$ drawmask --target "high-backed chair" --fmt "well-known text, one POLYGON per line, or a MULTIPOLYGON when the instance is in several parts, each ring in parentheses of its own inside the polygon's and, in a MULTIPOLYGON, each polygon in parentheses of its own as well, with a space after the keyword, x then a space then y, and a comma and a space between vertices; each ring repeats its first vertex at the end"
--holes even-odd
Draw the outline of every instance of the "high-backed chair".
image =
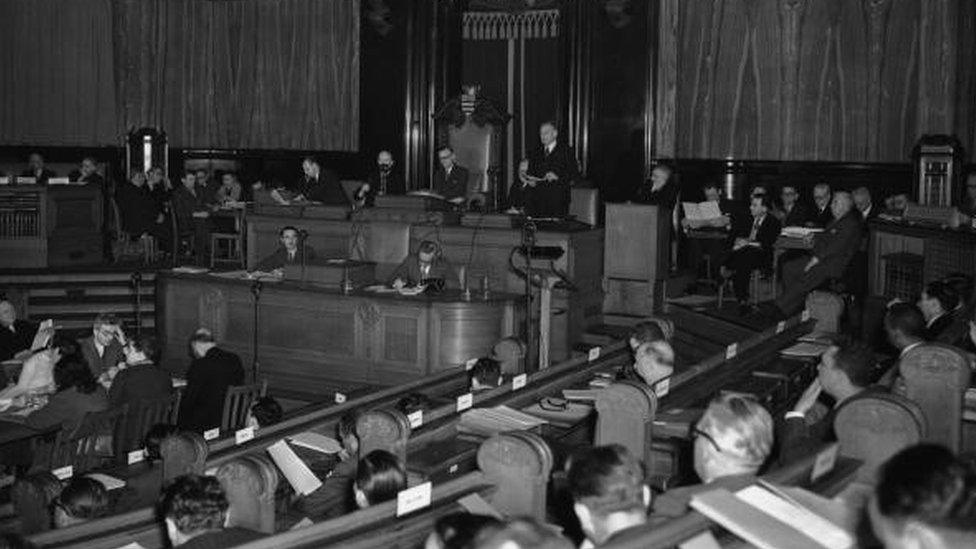
POLYGON ((960 451, 964 397, 969 384, 971 373, 965 355, 954 347, 942 344, 927 344, 910 349, 899 361, 899 371, 905 383, 906 392, 905 396, 920 406, 928 421, 928 431, 925 441, 941 444, 956 452, 960 451))
POLYGON ((163 466, 163 472, 162 479, 163 483, 186 474, 203 474, 205 465, 209 450, 207 443, 200 433, 185 431, 166 437, 160 444, 160 454, 163 466))
POLYGON ((574 216, 576 220, 587 224, 591 226, 596 226, 599 222, 600 198, 598 189, 592 188, 571 188, 570 215, 574 216))
POLYGON ((924 439, 927 430, 926 419, 920 407, 909 399, 896 394, 873 393, 863 396, 855 397, 839 409, 834 421, 834 429, 838 439, 840 455, 861 459, 864 463, 858 476, 861 481, 873 482, 877 468, 897 452, 924 439))
POLYGON ((503 514, 509 516, 526 515, 542 519, 546 513, 546 491, 553 465, 553 456, 550 448, 539 435, 525 431, 514 431, 498 434, 483 442, 478 451, 477 460, 479 468, 497 488, 491 499, 492 505, 503 514))
POLYGON ((224 489, 229 503, 228 517, 226 527, 241 527, 269 534, 275 531, 275 494, 278 484, 278 475, 276 467, 267 456, 260 454, 241 456, 222 465, 218 468, 216 475, 224 489))
POLYGON ((117 459, 126 461, 128 452, 141 448, 144 437, 151 427, 157 424, 175 424, 178 410, 179 394, 174 392, 170 397, 150 400, 143 400, 129 406, 128 413, 124 420, 120 422, 113 439, 114 452, 117 459))
POLYGON ((644 383, 628 381, 621 381, 612 384, 604 389, 597 391, 595 405, 597 412, 597 419, 594 445, 599 446, 611 444, 619 444, 625 447, 635 456, 641 456, 649 471, 653 469, 652 463, 653 453, 651 445, 653 423, 658 403, 657 397, 652 389, 644 383))
POLYGON ((235 431, 243 427, 246 423, 249 411, 254 401, 265 394, 267 382, 265 381, 259 384, 232 386, 228 388, 225 398, 221 426, 221 432, 226 433, 235 431))
POLYGON ((19 533, 26 535, 50 530, 52 525, 51 504, 60 493, 62 487, 59 480, 51 473, 47 471, 41 471, 16 480, 11 489, 10 497, 15 511, 20 520, 19 533))
POLYGON ((112 216, 111 231, 113 235, 112 246, 113 259, 116 263, 122 260, 130 258, 140 258, 144 264, 151 264, 157 256, 157 244, 155 238, 149 235, 143 235, 136 239, 131 234, 124 230, 120 209, 114 197, 110 200, 112 216))
POLYGON ((374 450, 383 450, 394 454, 405 464, 406 458, 407 442, 411 433, 410 423, 405 415, 401 411, 390 409, 379 409, 366 412, 359 417, 356 424, 356 430, 360 443, 359 455, 365 455, 374 450))
POLYGON ((51 469, 59 468, 70 465, 75 475, 100 467, 107 459, 112 457, 112 445, 111 440, 119 424, 128 412, 125 406, 97 412, 90 412, 86 414, 78 428, 73 432, 61 431, 56 438, 52 455, 51 469))

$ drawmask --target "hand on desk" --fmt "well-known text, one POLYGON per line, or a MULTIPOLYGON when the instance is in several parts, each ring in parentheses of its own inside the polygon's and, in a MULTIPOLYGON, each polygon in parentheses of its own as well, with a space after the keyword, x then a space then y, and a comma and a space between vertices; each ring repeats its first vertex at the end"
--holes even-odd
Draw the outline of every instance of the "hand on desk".
POLYGON ((554 182, 554 181, 558 181, 559 179, 558 175, 551 171, 547 172, 544 176, 545 181, 554 182))
POLYGON ((816 257, 812 257, 809 261, 804 268, 804 272, 807 272, 819 263, 819 259, 816 257))
POLYGON ((405 283, 402 279, 398 278, 397 278, 392 282, 391 287, 397 290, 404 288, 406 284, 405 283))

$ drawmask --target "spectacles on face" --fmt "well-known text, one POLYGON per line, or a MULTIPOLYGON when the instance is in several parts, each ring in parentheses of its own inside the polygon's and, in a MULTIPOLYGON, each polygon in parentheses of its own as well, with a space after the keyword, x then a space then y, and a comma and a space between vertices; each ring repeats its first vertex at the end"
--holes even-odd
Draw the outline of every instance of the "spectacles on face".
POLYGON ((706 439, 713 447, 718 453, 723 453, 723 451, 712 436, 706 432, 702 430, 697 427, 693 427, 691 434, 693 440, 694 440, 700 437, 706 439))

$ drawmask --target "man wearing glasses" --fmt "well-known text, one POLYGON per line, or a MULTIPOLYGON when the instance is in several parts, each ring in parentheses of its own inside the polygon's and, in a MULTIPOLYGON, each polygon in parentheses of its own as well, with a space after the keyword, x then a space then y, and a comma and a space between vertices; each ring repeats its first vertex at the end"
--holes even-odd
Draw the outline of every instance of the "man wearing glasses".
POLYGON ((113 314, 100 313, 93 322, 92 336, 82 339, 79 343, 84 357, 93 375, 97 378, 125 361, 123 346, 125 338, 121 328, 121 321, 113 314))
POLYGON ((773 443, 773 422, 771 416, 755 399, 736 394, 721 394, 712 400, 702 417, 692 429, 694 460, 694 469, 703 483, 669 490, 654 501, 652 520, 660 520, 682 516, 688 512, 688 504, 695 494, 719 488, 724 488, 734 492, 753 483, 758 472, 770 454, 773 443))
POLYGON ((436 169, 433 178, 433 190, 450 202, 459 204, 464 202, 468 193, 468 187, 469 173, 467 169, 457 164, 455 154, 452 148, 448 146, 438 150, 438 160, 441 168, 436 169))

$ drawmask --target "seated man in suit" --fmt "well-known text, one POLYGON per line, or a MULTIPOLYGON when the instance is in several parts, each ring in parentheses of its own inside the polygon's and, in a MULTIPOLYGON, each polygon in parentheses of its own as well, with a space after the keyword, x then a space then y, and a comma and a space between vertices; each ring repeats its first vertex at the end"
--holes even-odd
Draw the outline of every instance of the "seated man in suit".
POLYGON ((460 284, 457 273, 449 262, 441 256, 440 247, 434 242, 426 240, 420 243, 416 254, 407 257, 395 270, 390 281, 390 285, 395 288, 411 287, 425 285, 455 288, 460 284))
POLYGON ((814 207, 809 217, 806 221, 805 225, 809 227, 814 227, 825 228, 838 217, 832 213, 832 192, 830 186, 825 183, 820 183, 814 186, 813 193, 814 207))
POLYGON ((957 346, 964 344, 968 330, 968 322, 962 322, 953 314, 960 302, 959 296, 954 287, 940 280, 928 283, 925 287, 917 304, 925 319, 925 340, 957 346))
POLYGON ((465 202, 468 192, 469 171, 456 163, 456 155, 451 147, 447 146, 438 150, 438 159, 441 166, 435 170, 433 177, 433 190, 452 203, 461 204, 465 202))
POLYGON ((714 398, 692 431, 694 450, 694 468, 703 484, 671 489, 657 498, 653 505, 652 519, 656 522, 681 516, 688 512, 688 504, 694 495, 718 488, 724 488, 734 492, 753 483, 759 470, 770 454, 773 444, 773 421, 768 411, 753 399, 733 394, 723 394, 714 398))
POLYGON ((304 256, 306 262, 316 258, 315 250, 307 244, 302 245, 300 231, 292 226, 285 226, 279 232, 280 245, 274 253, 261 260, 257 265, 255 270, 263 272, 273 272, 281 275, 285 265, 301 265, 304 256))
POLYGON ((976 506, 972 503, 976 490, 976 472, 971 462, 958 458, 947 448, 932 444, 919 444, 902 450, 881 466, 867 512, 875 537, 889 548, 915 547, 922 548, 959 549, 976 547, 976 506))
POLYGON ((375 201, 375 197, 388 194, 402 194, 406 191, 403 180, 394 170, 395 163, 391 152, 384 150, 378 153, 376 161, 376 168, 370 172, 367 182, 357 191, 356 201, 358 207, 372 207, 375 201))
POLYGON ((205 201, 204 193, 198 186, 195 172, 187 170, 181 178, 182 185, 176 188, 173 194, 172 201, 173 213, 176 217, 178 230, 181 238, 192 234, 193 248, 197 261, 202 263, 203 259, 208 252, 209 245, 210 221, 210 208, 205 201))
POLYGON ((99 313, 93 322, 92 335, 79 341, 82 353, 94 377, 98 378, 125 361, 123 345, 126 340, 121 327, 121 322, 115 315, 106 313, 99 313))
POLYGON ((229 387, 244 384, 245 374, 239 355, 218 348, 210 331, 202 328, 196 331, 189 341, 194 358, 186 373, 187 382, 181 402, 178 425, 185 430, 201 432, 221 426, 225 397, 229 387))
POLYGON ((824 353, 818 366, 818 376, 804 392, 791 410, 786 413, 780 434, 780 463, 789 463, 810 454, 823 444, 837 440, 832 426, 838 410, 853 398, 867 391, 881 390, 872 386, 875 369, 873 356, 869 348, 859 343, 847 343, 841 346, 833 346, 824 353), (823 394, 827 397, 826 402, 820 401, 823 394))
POLYGON ((779 219, 783 227, 798 226, 804 226, 808 217, 808 213, 806 207, 798 201, 799 194, 795 185, 787 183, 782 186, 780 196, 781 206, 774 211, 774 215, 779 219))
POLYGON ((626 535, 631 530, 647 523, 647 513, 651 500, 650 488, 645 482, 644 465, 624 447, 615 444, 581 450, 570 457, 568 474, 569 490, 573 499, 573 509, 588 540, 595 546, 601 546, 626 535))
POLYGON ((104 189, 106 188, 104 179, 101 175, 97 173, 97 167, 95 159, 92 157, 86 157, 82 159, 78 176, 75 180, 80 183, 90 184, 98 187, 104 189))
POLYGON ((318 161, 311 157, 305 157, 302 163, 303 176, 294 189, 293 203, 307 201, 318 202, 328 205, 350 207, 349 199, 342 188, 337 175, 331 170, 323 170, 318 161))
POLYGON ((115 199, 121 218, 122 230, 128 233, 131 238, 135 239, 147 234, 156 238, 161 249, 168 244, 170 237, 170 229, 159 196, 154 194, 148 187, 146 175, 140 171, 134 171, 129 181, 118 186, 115 193, 115 199))
POLYGON ((780 221, 770 213, 771 205, 769 197, 765 195, 751 197, 750 209, 752 220, 751 226, 746 229, 742 223, 732 235, 732 250, 722 266, 722 277, 732 277, 734 293, 741 309, 746 309, 748 305, 750 276, 753 270, 771 271, 773 259, 773 246, 780 233, 780 221))
POLYGON ((809 254, 784 264, 782 276, 784 291, 774 302, 779 314, 785 317, 794 314, 802 308, 808 293, 833 277, 841 277, 859 246, 861 237, 861 216, 854 210, 850 192, 836 192, 832 200, 831 207, 835 220, 822 232, 813 237, 813 246, 809 254))
POLYGON ((710 272, 706 273, 706 278, 713 279, 717 274, 718 269, 723 260, 726 253, 725 236, 729 234, 733 227, 738 227, 741 222, 738 208, 734 202, 723 197, 719 184, 715 181, 706 181, 701 187, 705 202, 717 203, 720 215, 709 219, 693 219, 684 215, 684 209, 680 212, 681 218, 680 224, 686 233, 692 230, 687 241, 688 247, 688 254, 693 265, 698 266, 704 257, 709 257, 710 272))
MULTIPOLYGON (((142 335, 129 340, 124 348, 125 362, 111 374, 112 380, 108 395, 110 404, 114 406, 130 405, 130 411, 134 411, 134 406, 144 400, 157 400, 169 397, 173 391, 171 376, 157 365, 161 352, 154 336, 142 335)), ((138 433, 140 439, 146 433, 138 433)))
POLYGON ((29 155, 28 168, 21 173, 21 177, 31 177, 35 178, 37 184, 46 184, 49 178, 56 177, 56 173, 51 170, 46 168, 44 159, 42 155, 38 153, 33 153, 29 155))
POLYGON ((558 140, 558 131, 554 122, 548 121, 542 123, 539 128, 540 146, 529 157, 530 164, 528 175, 531 181, 526 189, 525 208, 527 216, 547 218, 563 218, 568 215, 571 197, 571 188, 580 178, 579 166, 573 149, 566 144, 558 140))
POLYGON ((10 301, 0 300, 0 361, 12 359, 19 354, 29 354, 33 342, 39 328, 38 324, 17 318, 16 309, 10 301))
POLYGON ((870 191, 867 187, 862 186, 854 190, 852 194, 855 206, 858 211, 862 216, 862 220, 866 222, 877 217, 880 212, 880 209, 874 207, 870 191))
POLYGON ((164 490, 158 506, 159 514, 163 517, 167 533, 172 546, 188 549, 199 549, 237 546, 263 537, 261 533, 238 527, 225 527, 229 506, 225 492, 215 476, 189 475, 177 477, 164 490))

